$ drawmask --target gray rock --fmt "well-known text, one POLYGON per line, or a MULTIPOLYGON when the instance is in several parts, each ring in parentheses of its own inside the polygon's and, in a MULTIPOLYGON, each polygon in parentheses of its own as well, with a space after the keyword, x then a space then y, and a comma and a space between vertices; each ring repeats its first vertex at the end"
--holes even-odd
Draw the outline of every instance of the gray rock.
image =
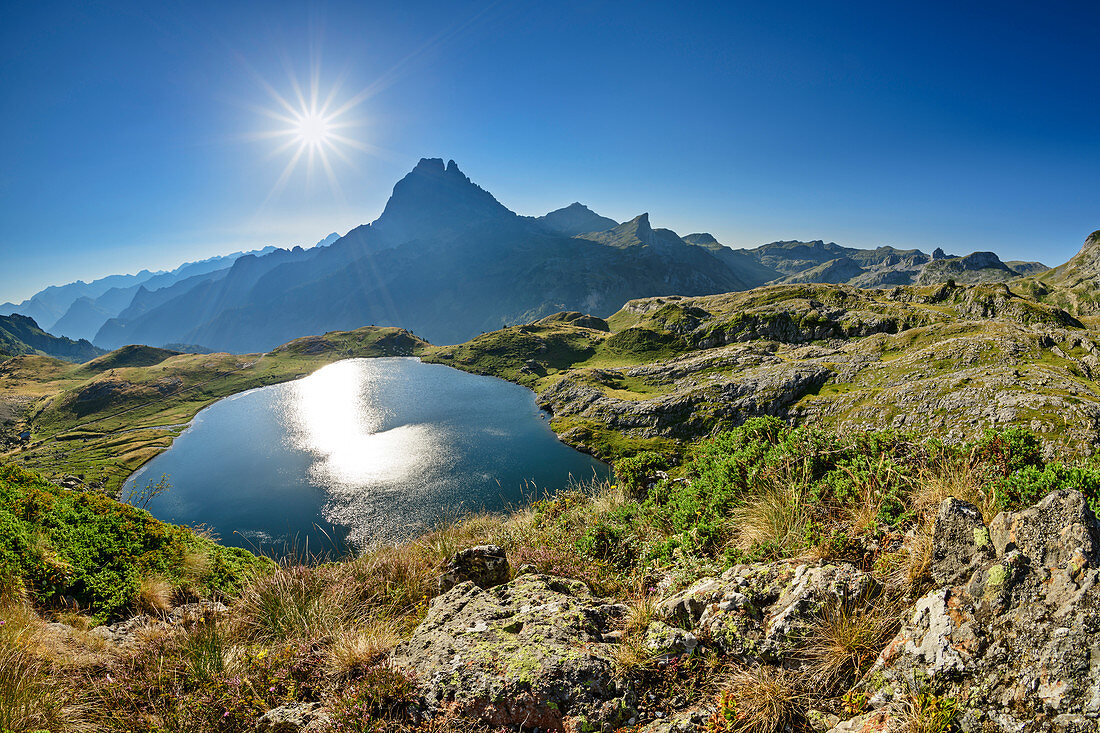
POLYGON ((955 583, 970 576, 978 566, 992 558, 994 554, 989 532, 985 526, 980 510, 971 504, 950 497, 940 504, 934 531, 932 577, 940 585, 955 583))
POLYGON ((255 729, 258 733, 320 733, 328 729, 331 723, 331 719, 325 711, 321 703, 293 703, 276 708, 267 712, 257 721, 255 729))
MULTIPOLYGON (((1063 732, 1096 729, 1100 711, 1100 564, 1097 559, 1098 525, 1083 496, 1073 491, 1056 491, 1030 510, 999 514, 988 528, 994 551, 966 576, 959 561, 961 554, 948 547, 935 547, 935 575, 959 580, 930 592, 918 601, 907 624, 881 654, 866 683, 875 706, 903 703, 908 690, 920 690, 956 699, 962 707, 957 723, 964 731, 1063 732)), ((941 507, 940 517, 946 524, 960 522, 952 507, 941 507)), ((958 539, 960 532, 937 528, 936 541, 958 539)))
POLYGON ((444 593, 463 581, 470 581, 484 589, 507 582, 510 574, 509 564, 504 550, 496 545, 484 545, 466 549, 456 553, 439 579, 439 592, 444 593))
POLYGON ((825 605, 873 597, 880 588, 871 576, 848 564, 822 565, 779 562, 765 565, 737 565, 718 577, 705 578, 658 604, 657 614, 665 621, 692 629, 702 641, 715 645, 724 652, 747 660, 778 662, 786 660, 806 629, 819 618, 825 605))
POLYGON ((424 708, 430 712, 445 709, 498 726, 523 725, 525 729, 564 730, 609 729, 634 715, 634 695, 630 685, 618 677, 611 655, 613 647, 602 640, 626 608, 594 597, 582 582, 528 573, 508 583, 485 590, 466 580, 432 601, 426 618, 408 640, 398 645, 391 658, 395 666, 417 679, 424 708))

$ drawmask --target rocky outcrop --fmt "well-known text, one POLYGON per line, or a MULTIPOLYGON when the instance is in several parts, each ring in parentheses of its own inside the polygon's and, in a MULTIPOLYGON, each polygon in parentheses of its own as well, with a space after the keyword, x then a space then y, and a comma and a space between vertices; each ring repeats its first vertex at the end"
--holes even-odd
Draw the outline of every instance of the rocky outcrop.
POLYGON ((765 662, 787 664, 798 661, 792 655, 800 639, 826 608, 870 601, 880 592, 879 584, 869 575, 848 564, 803 564, 780 562, 772 564, 735 566, 718 577, 705 578, 660 603, 657 614, 666 621, 690 628, 707 644, 744 662, 765 662))
POLYGON ((603 640, 627 608, 594 596, 583 583, 539 574, 525 574, 508 583, 485 590, 470 581, 462 582, 432 601, 426 618, 407 641, 401 643, 393 653, 392 663, 418 681, 423 705, 429 713, 444 710, 483 721, 494 726, 523 726, 523 730, 576 731, 609 730, 633 717, 635 697, 630 686, 619 678, 611 658, 612 646, 603 640))
POLYGON ((293 703, 268 711, 257 721, 255 729, 256 733, 323 733, 331 730, 331 717, 324 711, 322 703, 314 702, 312 703, 293 703))
POLYGON ((882 652, 867 684, 873 704, 889 714, 899 710, 913 694, 930 694, 954 699, 960 707, 957 723, 963 731, 1030 733, 1037 731, 1093 731, 1100 725, 1100 525, 1080 492, 1061 490, 1051 493, 1034 508, 997 515, 986 528, 976 508, 949 498, 941 507, 936 526, 933 575, 946 583, 919 599, 902 631, 882 652))
POLYGON ((510 573, 510 567, 504 550, 495 545, 485 545, 470 548, 457 552, 449 562, 439 581, 439 589, 442 594, 462 582, 469 581, 484 589, 499 585, 508 581, 510 573))

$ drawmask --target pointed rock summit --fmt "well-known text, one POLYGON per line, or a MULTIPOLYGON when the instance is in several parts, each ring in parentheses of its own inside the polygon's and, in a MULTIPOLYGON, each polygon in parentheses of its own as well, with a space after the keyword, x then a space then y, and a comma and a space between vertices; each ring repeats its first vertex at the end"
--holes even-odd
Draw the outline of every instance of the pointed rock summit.
POLYGON ((396 184, 383 212, 370 227, 392 245, 424 237, 437 237, 492 222, 510 221, 516 219, 516 215, 497 201, 491 194, 475 184, 461 171, 453 160, 445 164, 441 158, 424 158, 403 178, 396 184))

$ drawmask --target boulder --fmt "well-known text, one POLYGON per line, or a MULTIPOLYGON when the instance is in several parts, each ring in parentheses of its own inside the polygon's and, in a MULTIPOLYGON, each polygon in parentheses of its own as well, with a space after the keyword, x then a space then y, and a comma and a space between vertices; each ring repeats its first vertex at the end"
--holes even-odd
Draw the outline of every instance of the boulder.
POLYGON ((974 505, 952 498, 943 501, 939 508, 934 529, 932 577, 940 585, 958 582, 967 577, 981 564, 993 556, 993 549, 989 533, 983 522, 982 514, 974 505))
POLYGON ((609 730, 629 719, 635 713, 633 688, 619 677, 611 657, 614 646, 602 640, 627 609, 594 596, 583 583, 539 574, 527 574, 487 590, 465 580, 432 601, 427 616, 408 640, 398 645, 392 656, 393 665, 418 680, 422 705, 428 713, 444 711, 481 720, 492 726, 520 726, 555 731, 609 730))
POLYGON ((330 730, 331 719, 324 710, 321 703, 293 703, 276 708, 265 713, 257 722, 255 727, 256 733, 319 733, 330 730))
POLYGON ((902 709, 911 695, 918 693, 954 699, 960 707, 957 724, 963 731, 1064 732, 1098 729, 1100 718, 1100 565, 1097 555, 1100 526, 1080 493, 1062 490, 1051 493, 1032 509, 999 514, 988 526, 989 548, 981 541, 966 543, 967 527, 976 539, 984 529, 960 503, 950 499, 941 504, 935 535, 933 576, 950 581, 919 599, 906 625, 881 653, 866 684, 873 705, 884 710, 902 709))
POLYGON ((718 577, 705 578, 659 604, 657 614, 663 621, 692 630, 701 640, 745 661, 786 662, 806 629, 817 620, 826 605, 869 599, 879 592, 879 585, 871 576, 848 564, 814 564, 778 562, 770 564, 735 566, 718 577))
POLYGON ((470 581, 484 589, 505 583, 509 580, 510 570, 505 551, 496 545, 484 545, 470 548, 457 552, 449 562, 439 580, 439 591, 443 594, 463 581, 470 581))

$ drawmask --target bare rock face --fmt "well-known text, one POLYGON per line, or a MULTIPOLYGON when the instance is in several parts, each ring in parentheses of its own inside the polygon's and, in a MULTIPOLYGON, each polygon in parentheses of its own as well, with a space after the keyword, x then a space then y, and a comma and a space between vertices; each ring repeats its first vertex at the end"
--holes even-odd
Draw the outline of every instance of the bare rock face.
POLYGON ((257 721, 255 729, 257 733, 319 733, 330 729, 331 719, 324 711, 321 703, 293 703, 268 711, 257 721))
POLYGON ((617 675, 611 657, 612 646, 604 641, 615 619, 626 612, 626 607, 593 596, 583 583, 539 574, 525 574, 510 582, 485 590, 465 580, 432 601, 428 614, 412 636, 393 651, 393 665, 414 677, 420 684, 422 702, 428 714, 444 710, 479 719, 493 726, 520 726, 553 731, 610 730, 626 721, 634 714, 634 692, 617 675))
POLYGON ((957 722, 963 731, 1030 733, 1040 731, 1095 731, 1100 725, 1100 525, 1080 492, 1062 490, 1051 493, 1036 506, 1026 510, 999 514, 986 529, 973 507, 949 498, 941 506, 936 529, 933 574, 945 584, 919 599, 906 626, 882 652, 869 679, 873 705, 887 711, 904 704, 908 695, 918 692, 954 698, 961 707, 957 722))
POLYGON ((466 549, 456 553, 449 563, 439 582, 440 593, 444 593, 463 581, 471 581, 479 587, 484 589, 505 583, 509 580, 510 569, 505 550, 495 545, 484 545, 466 549))
POLYGON ((658 615, 668 622, 689 626, 707 644, 745 661, 786 663, 809 625, 817 621, 825 605, 871 599, 879 590, 877 582, 869 575, 848 564, 826 565, 774 563, 762 565, 737 565, 718 577, 702 579, 684 591, 665 600, 658 606, 658 615))

